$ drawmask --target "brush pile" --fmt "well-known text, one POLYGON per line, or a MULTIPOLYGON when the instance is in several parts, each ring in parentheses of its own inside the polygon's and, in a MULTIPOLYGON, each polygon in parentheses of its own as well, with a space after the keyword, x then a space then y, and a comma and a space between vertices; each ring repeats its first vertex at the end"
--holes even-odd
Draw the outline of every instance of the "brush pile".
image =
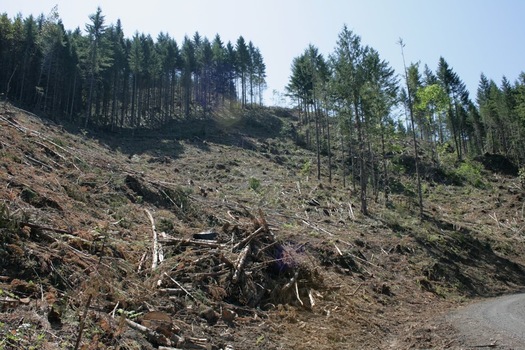
MULTIPOLYGON (((251 223, 243 225, 224 224, 220 230, 211 230, 194 234, 190 237, 178 238, 161 233, 157 234, 152 219, 153 241, 152 273, 150 280, 156 286, 163 303, 164 312, 155 316, 168 319, 177 319, 177 327, 173 327, 174 322, 168 322, 169 326, 153 327, 146 332, 156 345, 176 344, 180 348, 187 346, 193 348, 201 346, 205 348, 210 346, 210 341, 205 338, 188 337, 193 324, 204 321, 209 326, 230 326, 240 322, 249 322, 264 317, 264 311, 275 307, 280 304, 292 304, 309 308, 315 307, 315 299, 320 295, 318 291, 322 286, 322 280, 316 270, 311 268, 304 252, 280 242, 270 228, 260 211, 258 218, 251 216, 251 223), (166 311, 171 309, 171 316, 166 311)), ((151 318, 145 322, 143 318, 141 324, 147 326, 151 318)))
POLYGON ((251 308, 265 308, 280 303, 297 303, 310 307, 315 303, 311 297, 314 290, 320 287, 321 281, 315 270, 309 268, 306 255, 298 249, 279 242, 260 211, 259 218, 251 217, 253 224, 242 226, 225 224, 220 232, 211 231, 194 234, 191 238, 182 238, 166 237, 160 240, 163 245, 173 247, 172 257, 163 263, 164 266, 170 266, 170 270, 164 273, 162 285, 189 296, 195 294, 203 296, 213 304, 220 301, 251 308), (180 287, 185 284, 191 285, 188 289, 180 287))
MULTIPOLYGON (((53 264, 67 267, 68 275, 64 276, 64 281, 78 286, 83 283, 77 280, 73 284, 72 277, 78 277, 84 270, 85 279, 91 286, 81 288, 86 291, 70 301, 69 308, 74 309, 81 331, 85 324, 101 328, 104 339, 99 339, 98 344, 110 345, 132 332, 142 335, 133 337, 142 348, 175 346, 180 349, 217 349, 228 345, 218 337, 210 338, 210 330, 215 326, 222 329, 243 323, 260 322, 266 311, 284 304, 313 308, 323 284, 322 278, 310 262, 306 253, 302 248, 280 242, 260 211, 258 218, 251 216, 250 221, 243 224, 224 224, 220 229, 197 233, 181 238, 156 232, 153 215, 146 209, 151 222, 153 234, 152 247, 134 269, 129 264, 126 274, 128 280, 117 279, 114 269, 121 270, 124 266, 122 258, 113 261, 121 267, 112 267, 108 256, 99 260, 72 247, 67 239, 63 240, 67 233, 46 227, 10 222, 24 230, 31 230, 47 237, 45 247, 39 248, 39 243, 23 239, 19 241, 31 246, 35 259, 45 261, 50 255, 55 257, 53 264), (60 261, 60 256, 67 257, 69 251, 82 254, 82 258, 69 259, 69 264, 60 261), (126 284, 141 285, 135 289, 125 288, 126 284), (86 269, 82 262, 94 267, 86 269), (55 247, 58 241, 62 243, 55 247), (151 262, 151 267, 145 266, 151 262)), ((59 301, 47 300, 47 322, 40 316, 38 322, 52 327, 69 328, 65 323, 71 316, 58 309, 59 301)), ((27 304, 38 298, 37 291, 28 291, 26 282, 23 294, 27 299, 17 298, 2 300, 2 305, 18 312, 29 311, 32 307, 24 307, 22 300, 27 304)), ((104 251, 113 244, 108 244, 104 251)))

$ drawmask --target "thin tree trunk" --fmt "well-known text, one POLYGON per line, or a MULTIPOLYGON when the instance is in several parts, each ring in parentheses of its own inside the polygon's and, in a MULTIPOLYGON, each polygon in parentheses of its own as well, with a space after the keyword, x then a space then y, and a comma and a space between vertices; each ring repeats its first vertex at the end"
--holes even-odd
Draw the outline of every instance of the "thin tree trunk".
POLYGON ((328 112, 329 111, 325 110, 326 118, 327 141, 328 160, 328 164, 329 182, 331 185, 332 181, 332 166, 331 147, 331 141, 330 126, 330 122, 328 112))
POLYGON ((49 63, 47 75, 45 92, 44 105, 43 112, 46 113, 47 107, 47 103, 49 90, 51 71, 51 67, 53 60, 53 55, 52 55, 49 63))
POLYGON ((385 200, 385 204, 388 204, 389 198, 390 189, 389 184, 389 179, 387 163, 386 151, 385 142, 385 134, 384 125, 382 121, 381 126, 382 131, 381 134, 381 139, 382 153, 383 165, 384 187, 385 200))
POLYGON ((319 182, 321 179, 321 164, 320 153, 321 149, 320 140, 320 133, 319 110, 317 101, 314 98, 314 108, 315 118, 316 138, 316 142, 317 164, 317 178, 319 182))
POLYGON ((89 122, 90 116, 91 118, 92 106, 93 89, 94 81, 94 74, 92 73, 90 77, 90 85, 88 98, 87 105, 87 112, 85 120, 85 124, 84 127, 87 128, 89 122))
POLYGON ((358 136, 359 158, 359 163, 360 171, 359 169, 360 181, 360 193, 361 211, 363 215, 368 215, 367 200, 367 183, 364 154, 365 151, 364 146, 364 141, 363 128, 361 119, 359 111, 359 105, 357 99, 354 102, 354 109, 356 121, 358 136))
POLYGON ((72 95, 70 105, 69 116, 69 120, 72 121, 75 102, 75 93, 76 89, 77 75, 75 71, 73 81, 72 95))
POLYGON ((415 158, 415 165, 416 171, 418 192, 420 213, 420 219, 423 220, 423 200, 422 195, 421 182, 419 170, 419 161, 418 148, 415 128, 414 117, 412 102, 412 94, 408 78, 408 72, 406 67, 403 49, 403 43, 401 39, 400 39, 399 43, 401 47, 401 51, 402 55, 405 72, 405 78, 407 87, 408 103, 412 133, 414 146, 415 158))
POLYGON ((116 126, 117 114, 117 109, 118 91, 119 87, 118 80, 118 71, 116 68, 115 70, 113 82, 112 104, 111 111, 111 123, 110 121, 111 127, 111 131, 113 131, 116 126))
POLYGON ((342 173, 343 181, 343 188, 346 188, 346 171, 345 152, 345 148, 344 137, 342 132, 340 132, 341 140, 341 149, 342 163, 342 167, 343 175, 342 173))

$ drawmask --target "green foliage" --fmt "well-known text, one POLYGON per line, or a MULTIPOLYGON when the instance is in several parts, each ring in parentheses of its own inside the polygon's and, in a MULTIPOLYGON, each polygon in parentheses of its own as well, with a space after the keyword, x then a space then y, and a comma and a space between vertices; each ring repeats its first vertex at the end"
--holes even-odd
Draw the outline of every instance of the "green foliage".
POLYGON ((15 101, 28 109, 51 116, 57 121, 80 123, 78 116, 85 116, 85 125, 93 123, 99 126, 124 127, 157 127, 181 116, 208 116, 209 112, 217 107, 234 104, 238 98, 236 79, 242 79, 241 105, 261 103, 266 84, 266 67, 260 50, 251 42, 246 42, 240 36, 235 48, 230 42, 225 45, 217 34, 212 42, 196 33, 193 37, 187 36, 181 46, 168 34, 160 33, 156 40, 150 35, 138 33, 131 38, 125 38, 121 21, 108 25, 100 7, 90 16, 82 32, 80 23, 76 30, 65 29, 56 8, 46 17, 23 19, 21 15, 11 19, 4 13, 0 18, 0 60, 2 67, 0 82, 8 100, 15 101), (159 98, 142 102, 138 96, 159 94, 159 98))
POLYGON ((312 164, 311 160, 306 160, 303 165, 300 172, 301 177, 308 177, 311 171, 312 164))
POLYGON ((192 188, 185 188, 179 187, 174 190, 170 190, 166 189, 165 193, 174 201, 175 205, 180 208, 183 213, 188 213, 193 210, 191 203, 191 199, 190 197, 192 193, 192 188))
POLYGON ((260 190, 261 184, 260 180, 253 177, 250 177, 249 182, 249 188, 254 191, 257 192, 261 191, 260 190))
POLYGON ((438 113, 446 109, 450 102, 449 97, 444 89, 440 85, 436 84, 432 84, 418 89, 416 96, 418 102, 415 107, 420 110, 427 111, 431 113, 437 112, 438 113))
POLYGON ((168 233, 173 232, 174 228, 174 226, 173 221, 163 217, 158 220, 157 229, 161 232, 166 232, 168 233))
POLYGON ((453 172, 459 177, 473 186, 482 189, 488 187, 483 180, 483 177, 481 173, 481 167, 479 163, 474 162, 465 161, 453 172))
POLYGON ((22 323, 23 319, 18 323, 16 328, 0 321, 0 350, 6 349, 23 349, 34 350, 41 349, 46 339, 46 333, 42 330, 36 329, 36 326, 28 322, 22 323))

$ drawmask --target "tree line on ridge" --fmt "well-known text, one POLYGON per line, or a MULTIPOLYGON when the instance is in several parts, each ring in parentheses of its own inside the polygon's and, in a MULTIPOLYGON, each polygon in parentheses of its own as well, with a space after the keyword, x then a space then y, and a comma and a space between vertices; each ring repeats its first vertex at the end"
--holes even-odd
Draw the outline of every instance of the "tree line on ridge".
POLYGON ((247 42, 241 35, 234 44, 230 42, 224 43, 218 33, 211 41, 197 32, 191 37, 186 35, 180 44, 167 33, 160 33, 155 40, 149 35, 135 33, 132 38, 125 38, 121 20, 108 26, 100 8, 90 16, 84 32, 78 28, 72 31, 65 29, 55 7, 48 16, 22 18, 21 14, 11 19, 4 13, 0 17, 0 91, 12 102, 57 120, 65 120, 85 126, 92 125, 116 128, 158 127, 174 119, 207 116, 211 110, 227 103, 238 103, 244 106, 262 104, 262 95, 266 85, 266 67, 261 52, 251 41, 247 42))

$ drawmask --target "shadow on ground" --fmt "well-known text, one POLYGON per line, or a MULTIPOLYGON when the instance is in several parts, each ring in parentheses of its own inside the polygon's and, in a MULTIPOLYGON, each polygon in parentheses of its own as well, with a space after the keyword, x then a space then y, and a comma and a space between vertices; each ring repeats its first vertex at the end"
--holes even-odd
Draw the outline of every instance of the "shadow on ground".
POLYGON ((455 287, 463 293, 469 296, 493 296, 500 294, 497 288, 489 285, 487 281, 494 279, 501 281, 510 288, 514 285, 525 285, 525 270, 523 266, 507 258, 498 255, 492 248, 488 241, 484 242, 475 237, 476 233, 464 227, 456 227, 453 223, 426 216, 424 221, 434 227, 436 235, 425 237, 418 235, 413 236, 421 248, 425 249, 430 256, 434 258, 434 263, 426 267, 423 272, 430 283, 426 288, 435 292, 436 284, 445 283, 455 287))

